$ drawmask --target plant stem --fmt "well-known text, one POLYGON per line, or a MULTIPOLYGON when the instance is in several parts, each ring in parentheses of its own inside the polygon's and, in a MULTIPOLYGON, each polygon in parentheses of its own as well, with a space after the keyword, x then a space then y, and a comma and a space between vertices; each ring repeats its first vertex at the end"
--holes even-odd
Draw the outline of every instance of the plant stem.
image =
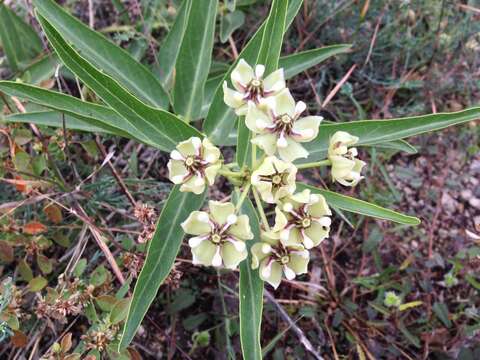
POLYGON ((329 166, 331 165, 331 161, 327 159, 324 160, 316 162, 307 163, 296 166, 298 170, 311 168, 325 166, 329 166))
POLYGON ((258 212, 260 216, 262 222, 266 230, 269 231, 270 229, 270 225, 269 227, 268 221, 263 208, 262 203, 258 194, 258 193, 254 187, 253 189, 253 193, 258 212))
POLYGON ((251 184, 252 183, 248 182, 245 187, 236 205, 236 211, 238 212, 242 205, 249 193, 250 192, 251 184))
POLYGON ((228 170, 222 169, 220 169, 218 173, 223 176, 228 177, 242 177, 245 175, 241 172, 236 172, 228 170))
POLYGON ((256 145, 254 144, 252 144, 251 152, 252 154, 252 169, 256 169, 256 145))

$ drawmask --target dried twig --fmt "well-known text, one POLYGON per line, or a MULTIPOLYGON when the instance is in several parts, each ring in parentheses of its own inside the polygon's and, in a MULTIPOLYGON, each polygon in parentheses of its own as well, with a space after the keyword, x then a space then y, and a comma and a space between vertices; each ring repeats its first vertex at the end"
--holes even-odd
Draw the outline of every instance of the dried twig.
POLYGON ((265 297, 276 307, 280 315, 288 324, 295 333, 300 341, 307 351, 311 353, 317 360, 324 360, 324 358, 317 352, 312 344, 308 339, 303 332, 295 323, 284 309, 278 302, 271 293, 266 290, 264 290, 265 297))

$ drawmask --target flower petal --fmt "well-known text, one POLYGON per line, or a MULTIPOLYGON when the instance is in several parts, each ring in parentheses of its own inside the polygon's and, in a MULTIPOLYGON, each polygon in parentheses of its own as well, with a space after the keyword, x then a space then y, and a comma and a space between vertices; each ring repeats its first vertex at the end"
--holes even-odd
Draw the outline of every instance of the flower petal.
POLYGON ((301 251, 292 252, 290 255, 290 261, 288 265, 297 275, 303 274, 308 272, 308 268, 309 258, 310 260, 309 252, 305 250, 301 251))
POLYGON ((197 263, 207 266, 211 266, 212 265, 212 261, 215 255, 217 248, 218 247, 211 242, 209 241, 203 241, 200 245, 196 247, 191 249, 192 254, 197 263))
POLYGON ((265 128, 269 126, 273 125, 273 119, 265 112, 261 110, 250 100, 248 103, 248 110, 245 119, 245 123, 248 128, 252 131, 256 133, 265 133, 265 128))
POLYGON ((203 177, 194 175, 196 176, 193 176, 187 181, 181 185, 180 190, 182 192, 191 192, 198 195, 203 193, 206 185, 205 180, 203 177))
POLYGON ((275 224, 273 228, 274 231, 280 231, 284 229, 288 222, 288 220, 284 213, 281 210, 279 206, 278 205, 275 209, 275 215, 276 213, 275 220, 275 224))
POLYGON ((288 162, 292 162, 297 159, 302 158, 307 158, 309 154, 307 150, 301 145, 291 138, 287 138, 287 146, 282 148, 283 147, 278 147, 278 152, 279 154, 281 159, 288 162))
POLYGON ((313 221, 310 227, 306 229, 305 230, 305 235, 309 237, 313 243, 312 247, 316 247, 317 246, 325 239, 329 236, 329 227, 325 227, 318 223, 313 221))
POLYGON ((233 244, 227 242, 222 245, 221 250, 221 254, 225 267, 231 269, 235 269, 239 263, 246 259, 248 255, 246 248, 242 251, 238 251, 233 244))
POLYGON ((232 202, 227 202, 209 201, 209 207, 212 220, 214 220, 217 224, 222 225, 223 225, 227 222, 227 218, 235 212, 235 207, 232 202))
POLYGON ((268 261, 265 258, 260 265, 259 275, 261 279, 267 282, 275 288, 278 288, 282 278, 282 267, 278 262, 274 261, 268 261))
POLYGON ((201 139, 197 137, 193 137, 189 139, 181 142, 176 146, 177 150, 184 156, 195 155, 197 154, 198 148, 201 144, 201 139))
POLYGON ((229 230, 228 228, 228 233, 232 235, 237 239, 244 240, 248 240, 253 239, 254 236, 251 230, 250 224, 249 223, 249 219, 247 215, 240 215, 237 219, 236 223, 230 226, 229 230))
POLYGON ((242 91, 242 87, 246 87, 251 81, 255 77, 253 68, 243 59, 240 59, 231 74, 231 79, 234 86, 238 91, 242 91))
POLYGON ((204 173, 205 171, 205 176, 209 185, 213 185, 215 181, 215 178, 218 172, 222 165, 221 163, 217 163, 217 164, 212 165, 205 168, 204 173))
POLYGON ((211 230, 208 213, 203 211, 193 211, 185 221, 181 225, 185 233, 193 235, 202 235, 209 234, 211 230))
POLYGON ((294 122, 293 127, 293 132, 301 135, 294 135, 295 140, 301 142, 308 142, 316 138, 318 134, 320 124, 323 118, 319 116, 306 116, 308 117, 301 118, 294 122))
POLYGON ((188 173, 187 169, 184 165, 183 161, 170 160, 167 165, 167 167, 169 171, 169 179, 175 184, 179 184, 183 182, 185 177, 188 173))
POLYGON ((223 84, 224 100, 225 104, 230 107, 236 109, 240 108, 241 106, 246 104, 243 98, 243 94, 231 89, 227 86, 226 80, 223 84))
POLYGON ((274 112, 277 117, 283 114, 286 114, 293 118, 295 115, 295 101, 288 88, 285 88, 277 94, 274 98, 274 112))
POLYGON ((271 92, 275 93, 280 91, 285 88, 286 85, 285 80, 284 74, 284 70, 281 68, 268 75, 264 80, 264 90, 267 92, 271 92))
POLYGON ((277 149, 277 144, 276 146, 277 138, 274 134, 270 133, 266 133, 266 134, 257 135, 251 139, 251 143, 256 145, 260 147, 268 156, 270 156, 274 155, 277 149))

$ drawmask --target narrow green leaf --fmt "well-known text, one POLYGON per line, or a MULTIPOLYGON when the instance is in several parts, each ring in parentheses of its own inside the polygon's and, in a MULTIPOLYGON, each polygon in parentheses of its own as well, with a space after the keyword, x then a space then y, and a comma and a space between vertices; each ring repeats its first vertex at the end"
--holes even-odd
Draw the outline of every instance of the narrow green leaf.
MULTIPOLYGON (((220 83, 216 90, 208 113, 203 125, 203 129, 213 143, 220 144, 228 138, 235 124, 235 113, 223 102, 223 90, 221 84, 229 78, 231 73, 237 64, 237 61, 232 64, 220 83)), ((261 44, 268 17, 240 53, 239 59, 243 59, 250 64, 254 64, 258 56, 258 50, 261 44)), ((289 27, 301 6, 303 0, 291 0, 288 5, 285 29, 289 27)))
POLYGON ((33 29, 4 4, 0 2, 0 39, 11 70, 15 72, 24 66, 34 58, 38 54, 42 51, 42 45, 40 39, 33 29))
POLYGON ((245 16, 244 12, 239 10, 235 10, 235 11, 222 15, 220 19, 220 39, 222 43, 226 43, 229 37, 235 30, 239 28, 243 25, 245 20, 245 16))
POLYGON ((285 78, 288 79, 320 63, 333 56, 347 52, 351 48, 351 44, 336 44, 338 45, 333 45, 296 53, 280 58, 278 68, 284 68, 285 78))
POLYGON ((256 62, 256 64, 265 64, 265 75, 267 75, 274 71, 278 68, 278 59, 279 59, 283 41, 283 35, 285 32, 285 26, 288 0, 273 0, 269 15, 266 21, 265 30, 263 31, 262 40, 256 62))
MULTIPOLYGON (((62 129, 63 125, 62 113, 57 111, 40 111, 38 112, 18 113, 5 116, 0 115, 0 120, 2 121, 14 123, 30 123, 43 126, 48 126, 62 129)), ((118 134, 76 118, 69 115, 64 116, 66 127, 67 129, 97 133, 104 133, 114 135, 118 135, 118 134)))
POLYGON ((15 28, 13 24, 12 16, 14 16, 11 10, 7 8, 4 4, 0 4, 0 38, 4 52, 7 58, 9 65, 13 72, 17 72, 19 67, 18 63, 21 61, 20 56, 18 49, 15 45, 19 43, 19 41, 15 28))
POLYGON ((176 74, 173 92, 173 104, 177 114, 181 114, 187 123, 195 119, 201 111, 204 93, 204 89, 210 68, 214 39, 216 13, 217 13, 218 0, 205 0, 203 1, 193 1, 191 7, 188 18, 188 23, 177 60, 176 65, 176 74))
POLYGON ((167 108, 169 103, 168 95, 160 83, 150 71, 144 66, 131 57, 126 51, 112 43, 99 33, 93 30, 71 15, 63 9, 52 0, 34 0, 33 2, 38 13, 50 23, 52 27, 62 34, 63 38, 75 46, 86 60, 109 75, 134 94, 149 105, 161 108, 167 108))
POLYGON ((156 70, 159 74, 159 78, 164 87, 168 89, 171 88, 173 80, 175 66, 187 25, 187 22, 191 7, 192 0, 184 0, 178 11, 178 13, 174 23, 161 46, 157 55, 160 68, 156 70))
POLYGON ((480 107, 473 107, 462 111, 449 113, 439 113, 435 114, 402 118, 383 120, 365 120, 341 123, 337 124, 324 124, 320 126, 319 134, 315 140, 304 145, 310 153, 308 161, 314 161, 324 159, 328 149, 329 139, 336 131, 345 131, 351 134, 359 137, 358 145, 367 145, 376 144, 393 141, 441 129, 466 122, 476 120, 480 118, 480 107))
POLYGON ((30 65, 24 70, 21 78, 23 82, 35 85, 41 85, 43 81, 50 79, 54 76, 56 68, 59 62, 56 56, 52 54, 47 54, 41 58, 30 65))
MULTIPOLYGON (((57 92, 30 85, 8 81, 0 81, 0 90, 11 96, 15 96, 29 100, 38 104, 67 114, 95 127, 103 129, 110 133, 117 135, 136 139, 150 145, 150 141, 132 125, 113 110, 107 107, 83 101, 77 98, 57 92)), ((60 120, 60 126, 62 126, 62 120, 60 120)), ((164 148, 162 150, 168 151, 168 149, 164 148)))
POLYGON ((241 213, 248 215, 251 227, 255 237, 253 241, 247 241, 247 246, 249 250, 248 258, 240 264, 239 304, 240 328, 240 336, 243 359, 262 360, 261 335, 261 328, 263 305, 263 281, 259 278, 258 269, 254 270, 251 269, 251 258, 250 249, 252 245, 260 239, 260 233, 259 220, 257 216, 256 211, 251 201, 247 198, 242 205, 241 209, 241 213))
POLYGON ((165 149, 172 150, 181 141, 193 136, 202 136, 197 130, 182 121, 174 115, 164 110, 153 108, 145 104, 132 95, 112 78, 97 69, 77 53, 74 49, 70 47, 55 29, 42 17, 38 16, 40 22, 49 40, 62 62, 99 96, 114 110, 141 133, 145 137, 149 139, 151 143, 155 143, 165 149))
POLYGON ((405 152, 409 154, 414 154, 418 153, 417 149, 412 145, 406 141, 401 139, 400 140, 396 140, 382 143, 374 144, 365 144, 362 146, 370 146, 375 148, 386 149, 396 150, 405 152))
POLYGON ((391 221, 408 225, 416 225, 420 224, 420 220, 415 217, 402 214, 362 200, 339 194, 328 190, 318 188, 302 183, 297 183, 297 190, 300 191, 304 189, 309 189, 313 192, 323 195, 328 203, 333 206, 343 210, 363 215, 391 221))
POLYGON ((439 302, 435 302, 432 308, 435 314, 447 328, 449 328, 453 325, 449 317, 449 311, 447 305, 444 303, 439 302))
MULTIPOLYGON (((266 22, 265 29, 263 32, 262 41, 259 49, 259 53, 257 58, 255 64, 261 64, 265 65, 265 74, 267 76, 278 68, 278 62, 280 55, 283 40, 283 36, 285 32, 285 25, 288 0, 273 0, 269 15, 266 22)), ((237 162, 241 167, 246 159, 250 159, 251 150, 250 141, 251 134, 245 123, 244 119, 242 116, 238 124, 238 132, 236 152, 237 152, 237 162)))
POLYGON ((119 347, 121 349, 125 349, 132 340, 148 309, 155 297, 160 286, 168 275, 174 262, 181 245, 184 235, 181 224, 188 216, 191 212, 199 209, 202 205, 205 198, 205 194, 199 196, 192 193, 179 192, 179 186, 175 186, 171 192, 167 201, 163 208, 159 218, 154 236, 149 245, 144 265, 138 278, 133 294, 119 347))

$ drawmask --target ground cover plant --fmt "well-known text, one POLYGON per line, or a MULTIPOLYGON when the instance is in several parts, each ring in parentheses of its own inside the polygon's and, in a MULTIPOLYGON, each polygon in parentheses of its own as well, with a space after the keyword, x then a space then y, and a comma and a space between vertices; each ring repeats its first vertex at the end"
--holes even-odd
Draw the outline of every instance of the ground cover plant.
MULTIPOLYGON (((259 5, 254 1, 220 2, 216 0, 124 4, 111 2, 120 24, 104 24, 103 33, 115 33, 114 43, 93 29, 93 2, 88 2, 88 26, 52 0, 36 0, 14 10, 0 3, 0 36, 7 72, 0 85, 3 106, 1 134, 3 164, 1 170, 5 201, 1 206, 1 335, 4 356, 57 359, 96 358, 335 358, 351 356, 361 358, 474 358, 478 353, 478 207, 478 107, 460 105, 458 98, 449 99, 449 112, 438 112, 432 88, 426 92, 432 114, 405 116, 419 104, 411 95, 427 81, 422 73, 467 30, 476 33, 460 20, 447 39, 443 31, 452 9, 445 4, 427 9, 418 25, 416 8, 406 3, 376 8, 368 2, 352 8, 360 25, 369 11, 377 16, 367 44, 358 28, 351 34, 354 44, 341 31, 323 35, 305 31, 286 37, 291 27, 314 20, 307 13, 323 3, 279 0, 259 5), (454 215, 458 205, 447 192, 420 191, 418 168, 423 168, 439 187, 455 186, 467 204, 463 235, 472 240, 443 257, 433 248, 442 204, 454 215), (388 11, 402 11, 397 28, 415 32, 426 26, 426 43, 432 44, 425 61, 416 53, 408 55, 416 65, 406 72, 408 61, 389 57, 385 50, 375 54, 375 46, 390 46, 392 36, 379 28, 388 11), (311 81, 309 72, 328 59, 355 59, 364 47, 364 67, 354 76, 357 63, 349 65, 320 101, 322 82, 311 81), (461 159, 441 144, 433 148, 412 145, 404 139, 466 123, 455 146, 467 155, 461 159), (380 56, 382 66, 404 67, 399 81, 382 82, 383 92, 355 87, 356 75, 376 85, 379 68, 368 66, 380 56), (395 247, 394 253, 383 254, 383 240, 426 238, 427 264, 420 265, 423 249, 395 247), (411 206, 406 213, 394 210, 403 203, 438 204, 426 234, 411 206), (403 162, 406 154, 416 154, 418 148, 438 157, 444 151, 451 160, 440 170, 426 158, 413 168, 403 162), (237 44, 232 34, 240 33, 249 13, 261 9, 265 15, 237 44), (390 119, 389 105, 395 101, 406 108, 390 119), (463 173, 453 186, 449 171, 463 173), (369 112, 388 119, 364 120, 369 112), (150 330, 161 348, 150 347, 150 330), (380 187, 371 180, 378 173, 383 177, 380 187), (315 40, 324 37, 326 46, 314 47, 315 40), (217 299, 213 310, 211 300, 197 301, 200 296, 217 299), (283 46, 292 47, 289 55, 281 56, 283 46), (304 73, 310 90, 301 90, 304 73), (412 188, 419 189, 418 198, 411 199, 412 188), (342 98, 328 109, 335 95, 342 98)), ((475 104, 478 81, 470 79, 451 94, 469 93, 475 104)), ((474 54, 479 45, 471 35, 464 47, 474 54)), ((463 66, 476 63, 475 55, 465 54, 463 66)), ((464 3, 458 10, 474 13, 478 10, 464 3)), ((350 3, 331 8, 333 17, 350 3)), ((443 237, 446 243, 459 233, 443 237)))

